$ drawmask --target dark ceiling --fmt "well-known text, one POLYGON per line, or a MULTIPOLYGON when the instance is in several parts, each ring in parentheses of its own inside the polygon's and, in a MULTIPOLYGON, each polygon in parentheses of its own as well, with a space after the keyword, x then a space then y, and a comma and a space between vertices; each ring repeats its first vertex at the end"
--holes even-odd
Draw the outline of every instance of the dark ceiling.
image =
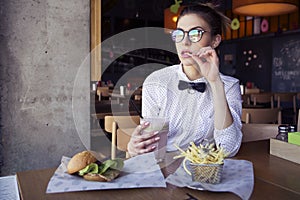
MULTIPOLYGON (((102 15, 107 17, 112 16, 122 18, 134 18, 145 19, 155 21, 159 21, 163 20, 164 9, 171 6, 173 4, 175 4, 175 0, 102 0, 102 15)), ((217 5, 219 5, 219 10, 226 10, 231 9, 231 0, 215 0, 211 1, 205 0, 182 0, 181 6, 182 5, 194 3, 201 3, 212 2, 217 5)))

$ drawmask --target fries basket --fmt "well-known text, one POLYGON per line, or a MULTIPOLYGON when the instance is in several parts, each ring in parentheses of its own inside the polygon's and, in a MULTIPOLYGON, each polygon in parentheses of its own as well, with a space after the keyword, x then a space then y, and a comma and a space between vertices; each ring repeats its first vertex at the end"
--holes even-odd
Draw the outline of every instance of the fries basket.
POLYGON ((215 184, 220 183, 222 175, 224 162, 225 157, 227 157, 227 153, 221 148, 214 148, 214 144, 210 144, 205 146, 201 145, 197 146, 191 141, 190 145, 186 151, 183 150, 177 146, 177 147, 181 152, 180 156, 175 156, 175 158, 185 157, 183 161, 183 167, 186 172, 191 176, 193 181, 197 182, 215 184))
POLYGON ((191 174, 192 176, 192 180, 198 182, 215 184, 220 183, 222 175, 223 168, 223 164, 200 164, 190 163, 191 174))

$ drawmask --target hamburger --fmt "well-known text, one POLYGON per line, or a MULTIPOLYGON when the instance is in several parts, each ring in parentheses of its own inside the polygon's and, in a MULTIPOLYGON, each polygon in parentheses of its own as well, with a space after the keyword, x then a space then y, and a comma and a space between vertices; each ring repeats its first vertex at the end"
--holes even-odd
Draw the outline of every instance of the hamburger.
POLYGON ((120 172, 124 165, 124 164, 123 160, 118 158, 112 160, 110 159, 103 162, 97 160, 95 156, 89 151, 84 151, 74 155, 69 162, 67 166, 67 172, 70 174, 76 174, 83 177, 85 180, 92 181, 106 182, 111 181, 119 176, 120 172))

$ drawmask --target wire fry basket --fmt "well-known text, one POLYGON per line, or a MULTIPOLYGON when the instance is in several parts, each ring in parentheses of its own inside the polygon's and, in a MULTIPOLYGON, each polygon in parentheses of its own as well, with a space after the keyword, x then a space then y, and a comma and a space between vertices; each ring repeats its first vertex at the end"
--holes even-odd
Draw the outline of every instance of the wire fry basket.
POLYGON ((190 163, 191 172, 192 178, 192 180, 197 182, 206 183, 216 184, 221 182, 222 173, 223 169, 223 164, 200 164, 190 163))

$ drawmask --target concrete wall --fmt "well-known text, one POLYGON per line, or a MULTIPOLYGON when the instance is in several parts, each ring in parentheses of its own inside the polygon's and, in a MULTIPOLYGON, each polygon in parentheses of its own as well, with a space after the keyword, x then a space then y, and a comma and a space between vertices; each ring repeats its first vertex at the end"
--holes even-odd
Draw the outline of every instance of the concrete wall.
POLYGON ((1 149, 0 153, 1 175, 13 174, 17 171, 53 167, 58 166, 62 155, 70 156, 79 151, 83 150, 84 146, 76 130, 72 110, 72 95, 77 72, 84 61, 89 52, 90 30, 90 2, 86 0, 6 0, 0 2, 0 94, 1 108, 0 112, 1 138, 1 149))

